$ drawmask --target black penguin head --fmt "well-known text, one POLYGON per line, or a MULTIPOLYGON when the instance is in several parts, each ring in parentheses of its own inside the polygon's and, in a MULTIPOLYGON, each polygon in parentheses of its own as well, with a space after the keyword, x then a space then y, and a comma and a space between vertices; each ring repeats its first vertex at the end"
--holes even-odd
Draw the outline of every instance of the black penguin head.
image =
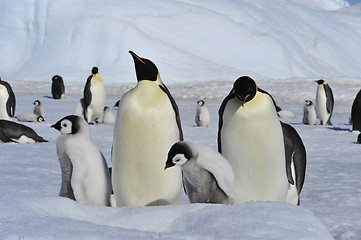
POLYGON ((83 120, 82 118, 76 115, 69 115, 61 119, 56 123, 51 126, 51 127, 56 129, 62 133, 63 134, 75 134, 79 132, 80 130, 80 121, 83 120))
POLYGON ((200 101, 197 101, 197 104, 200 106, 202 106, 206 103, 202 100, 198 100, 200 101))
POLYGON ((91 72, 93 73, 91 74, 95 74, 93 75, 98 74, 98 68, 97 67, 93 67, 91 72))
POLYGON ((58 75, 54 75, 52 78, 53 83, 55 81, 57 81, 63 79, 58 75))
POLYGON ((254 80, 251 78, 247 76, 242 76, 235 81, 233 87, 233 91, 237 98, 237 99, 241 101, 241 105, 244 106, 245 103, 250 101, 255 97, 257 90, 257 86, 254 80))
POLYGON ((40 104, 42 103, 38 100, 34 101, 33 105, 38 106, 42 105, 40 104))
POLYGON ((176 143, 169 149, 168 156, 164 170, 165 169, 172 167, 176 165, 180 166, 184 164, 186 162, 192 157, 192 153, 191 150, 188 145, 184 142, 181 141, 176 143))
POLYGON ((156 81, 158 77, 158 70, 155 64, 151 61, 147 59, 137 56, 134 52, 130 51, 129 52, 132 56, 134 61, 137 79, 138 82, 145 80, 156 81))
POLYGON ((314 103, 310 100, 305 100, 307 106, 309 106, 313 104, 314 103))
POLYGON ((322 79, 318 80, 313 82, 315 82, 319 85, 325 84, 325 81, 322 79))
POLYGON ((46 120, 42 117, 42 116, 38 116, 37 118, 37 122, 42 122, 46 120))

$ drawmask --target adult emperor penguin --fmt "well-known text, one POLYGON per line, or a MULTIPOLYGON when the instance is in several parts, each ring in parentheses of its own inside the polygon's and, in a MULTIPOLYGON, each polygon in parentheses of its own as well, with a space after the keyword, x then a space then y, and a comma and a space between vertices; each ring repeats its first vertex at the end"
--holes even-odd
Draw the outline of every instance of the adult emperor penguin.
POLYGON ((169 151, 165 169, 175 166, 180 166, 183 174, 183 184, 187 195, 191 203, 213 203, 232 204, 234 200, 233 186, 234 176, 232 168, 228 161, 219 153, 208 147, 202 144, 191 142, 181 141, 174 144, 169 151))
POLYGON ((351 110, 351 115, 352 131, 359 130, 357 131, 361 131, 361 89, 356 96, 353 102, 351 110))
POLYGON ((9 120, 10 120, 14 117, 15 113, 16 101, 14 93, 9 83, 5 81, 1 80, 1 77, 0 79, 0 119, 9 120))
POLYGON ((203 100, 199 100, 198 102, 197 100, 196 113, 195 121, 197 125, 197 126, 208 127, 209 125, 210 119, 210 115, 207 107, 204 101, 203 100))
POLYGON ((58 122, 51 126, 61 132, 61 134, 57 141, 57 152, 61 167, 62 173, 62 182, 59 196, 65 197, 87 204, 110 206, 110 194, 111 192, 110 177, 106 161, 103 155, 99 149, 90 139, 90 129, 87 123, 82 117, 74 115, 69 115, 59 120, 58 122))
POLYGON ((63 99, 65 96, 65 86, 62 77, 58 75, 56 75, 52 77, 52 81, 51 92, 54 99, 63 99))
POLYGON ((141 205, 159 205, 174 204, 178 202, 180 195, 182 183, 182 175, 181 170, 178 166, 164 172, 164 164, 167 158, 168 151, 174 143, 183 140, 183 136, 178 108, 175 101, 167 88, 162 82, 156 65, 150 60, 137 56, 134 52, 130 51, 130 53, 133 58, 138 82, 136 87, 124 94, 120 101, 113 136, 112 163, 112 183, 117 205, 118 206, 141 205))
POLYGON ((282 129, 284 138, 285 151, 286 163, 286 172, 289 184, 289 187, 286 202, 296 205, 300 205, 300 195, 304 182, 305 178, 306 164, 306 151, 305 147, 301 138, 295 129, 291 125, 281 122, 282 129))
POLYGON ((233 169, 235 176, 234 188, 235 196, 235 203, 243 203, 249 201, 286 201, 288 189, 285 161, 285 154, 283 134, 280 122, 278 118, 274 102, 271 96, 267 93, 257 88, 255 81, 247 75, 239 78, 235 81, 232 89, 228 95, 223 101, 219 110, 218 150, 230 163, 233 169))
POLYGON ((39 100, 35 100, 33 104, 34 106, 34 108, 33 113, 38 116, 43 116, 44 118, 44 110, 42 104, 39 100))
POLYGON ((303 119, 303 123, 307 125, 315 125, 317 120, 315 108, 313 102, 310 100, 305 100, 305 104, 303 109, 304 111, 303 119))
POLYGON ((332 91, 328 84, 323 80, 321 79, 322 80, 315 81, 318 85, 316 93, 316 113, 321 125, 332 125, 331 120, 331 118, 334 106, 334 100, 332 91))
POLYGON ((47 142, 49 142, 40 136, 31 128, 22 124, 7 120, 0 120, 0 136, 1 134, 0 140, 3 142, 8 142, 27 143, 47 142))
POLYGON ((102 78, 101 78, 97 67, 93 67, 92 70, 92 75, 89 76, 87 80, 86 84, 84 88, 84 116, 85 120, 89 123, 93 121, 97 122, 99 117, 103 112, 103 110, 105 106, 106 96, 106 92, 104 84, 102 78))

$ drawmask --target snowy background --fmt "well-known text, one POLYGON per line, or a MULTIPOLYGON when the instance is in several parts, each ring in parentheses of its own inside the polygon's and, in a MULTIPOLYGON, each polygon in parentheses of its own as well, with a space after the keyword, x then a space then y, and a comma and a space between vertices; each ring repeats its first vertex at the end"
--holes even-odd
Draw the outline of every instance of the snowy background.
MULTIPOLYGON (((0 144, 0 239, 221 239, 361 239, 361 147, 354 144, 358 133, 350 132, 349 118, 352 101, 361 87, 361 4, 350 6, 342 0, 318 0, 198 1, 100 1, 21 1, 1 0, 0 5, 0 77, 11 84, 17 99, 16 114, 33 111, 33 100, 40 99, 45 107, 45 123, 27 123, 50 143, 24 145, 14 144, 0 144), (57 196, 60 188, 61 173, 56 153, 55 142, 60 133, 49 127, 64 116, 72 113, 82 93, 83 87, 92 67, 97 65, 107 88, 107 103, 110 107, 128 90, 136 85, 133 62, 129 50, 155 62, 163 79, 179 105, 185 139, 204 143, 216 149, 218 109, 222 100, 228 93, 234 80, 243 75, 249 75, 255 79, 260 87, 270 92, 282 108, 294 112, 296 119, 283 119, 297 129, 306 146, 308 159, 306 180, 301 197, 301 207, 278 203, 250 203, 232 206, 189 204, 184 194, 178 206, 110 208, 83 205, 57 196), (314 100, 317 86, 313 81, 323 78, 330 84, 335 96, 334 126, 306 126, 301 124, 304 99, 314 100), (196 102, 199 98, 205 99, 211 114, 211 126, 207 128, 196 128, 194 121, 196 102), (57 101, 50 98, 51 76, 60 74, 65 80, 66 99, 57 101)), ((103 152, 110 166, 113 126, 97 125, 91 127, 93 140, 103 152)))

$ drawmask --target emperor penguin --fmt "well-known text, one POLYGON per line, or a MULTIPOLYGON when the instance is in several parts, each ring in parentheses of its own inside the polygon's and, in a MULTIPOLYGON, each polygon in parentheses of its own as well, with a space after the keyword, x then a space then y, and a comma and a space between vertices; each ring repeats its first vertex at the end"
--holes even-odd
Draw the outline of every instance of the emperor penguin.
POLYGON ((137 80, 137 86, 123 95, 120 101, 114 129, 113 139, 112 160, 112 184, 117 206, 130 206, 159 205, 176 204, 180 196, 182 185, 182 175, 180 167, 175 167, 164 172, 164 164, 167 158, 168 151, 174 143, 183 140, 183 136, 178 107, 175 101, 167 88, 163 83, 161 79, 156 65, 150 60, 137 56, 134 52, 129 51, 134 61, 137 80))
POLYGON ((300 204, 300 194, 304 183, 306 170, 306 149, 301 138, 295 129, 291 125, 281 122, 282 129, 284 138, 285 151, 286 165, 286 172, 289 184, 289 187, 287 195, 286 202, 291 204, 298 205, 300 204))
POLYGON ((35 100, 37 101, 34 101, 33 106, 34 104, 34 108, 33 113, 38 116, 43 116, 44 118, 44 110, 42 104, 39 100, 35 100))
POLYGON ((3 81, 0 77, 0 119, 9 120, 10 120, 14 117, 15 113, 16 101, 14 93, 9 83, 5 81, 3 81))
POLYGON ((87 123, 82 117, 74 115, 69 115, 59 120, 59 121, 50 127, 57 129, 61 134, 57 141, 57 151, 62 173, 62 181, 59 196, 66 197, 80 202, 80 203, 106 206, 110 206, 110 200, 111 188, 109 170, 105 158, 99 149, 90 139, 90 129, 87 123))
POLYGON ((7 120, 0 120, 0 139, 3 143, 4 142, 29 143, 46 142, 49 142, 40 136, 31 128, 22 124, 7 120))
POLYGON ((303 117, 303 121, 302 122, 307 125, 316 125, 316 120, 317 120, 315 108, 313 102, 310 100, 305 100, 305 104, 303 109, 304 111, 303 117))
POLYGON ((63 99, 65 96, 65 87, 62 76, 56 75, 52 77, 52 81, 51 92, 54 99, 63 99))
POLYGON ((84 90, 83 94, 84 98, 84 117, 87 122, 90 123, 93 121, 98 122, 98 119, 103 112, 105 106, 106 96, 106 91, 103 80, 101 78, 97 67, 92 67, 92 74, 88 78, 84 90))
POLYGON ((351 110, 351 115, 352 131, 359 130, 357 131, 361 131, 361 89, 356 96, 353 102, 351 110))
POLYGON ((233 186, 234 176, 232 168, 228 161, 219 153, 204 145, 199 143, 185 141, 181 141, 174 144, 169 151, 166 163, 165 170, 174 166, 180 166, 183 174, 183 183, 185 191, 191 203, 204 203, 227 204, 232 204, 234 200, 233 186))
POLYGON ((235 177, 234 187, 235 199, 235 204, 242 203, 249 201, 274 201, 285 202, 288 190, 288 184, 286 172, 286 167, 284 141, 281 124, 277 115, 276 105, 272 97, 266 92, 258 88, 255 81, 251 78, 247 76, 242 76, 235 81, 232 89, 223 101, 220 107, 219 112, 218 143, 218 150, 230 163, 233 169, 235 177))
POLYGON ((332 90, 328 84, 323 80, 321 79, 322 80, 315 81, 318 85, 316 93, 316 113, 321 125, 332 125, 331 118, 334 106, 334 100, 332 90))
POLYGON ((108 125, 114 125, 115 123, 115 117, 111 109, 107 106, 105 106, 104 109, 102 123, 108 125))
POLYGON ((45 121, 43 117, 44 116, 39 116, 33 113, 22 113, 18 115, 15 118, 19 120, 21 122, 40 122, 38 123, 45 121))
POLYGON ((207 107, 204 101, 203 100, 199 100, 198 102, 197 100, 196 113, 195 121, 197 125, 197 126, 206 127, 208 127, 210 122, 210 115, 207 107))

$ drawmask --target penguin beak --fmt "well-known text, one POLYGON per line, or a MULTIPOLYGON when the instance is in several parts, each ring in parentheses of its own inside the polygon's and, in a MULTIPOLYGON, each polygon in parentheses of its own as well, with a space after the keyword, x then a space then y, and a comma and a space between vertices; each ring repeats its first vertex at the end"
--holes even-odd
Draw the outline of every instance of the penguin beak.
POLYGON ((237 97, 241 102, 241 107, 244 107, 244 103, 245 105, 247 98, 251 95, 249 94, 245 95, 247 96, 240 95, 242 96, 237 96, 237 97))
POLYGON ((134 60, 137 60, 144 64, 146 63, 138 56, 132 51, 129 51, 129 52, 132 56, 134 60))
POLYGON ((49 127, 54 128, 59 131, 60 131, 61 128, 60 123, 60 122, 58 122, 54 124, 49 127))

